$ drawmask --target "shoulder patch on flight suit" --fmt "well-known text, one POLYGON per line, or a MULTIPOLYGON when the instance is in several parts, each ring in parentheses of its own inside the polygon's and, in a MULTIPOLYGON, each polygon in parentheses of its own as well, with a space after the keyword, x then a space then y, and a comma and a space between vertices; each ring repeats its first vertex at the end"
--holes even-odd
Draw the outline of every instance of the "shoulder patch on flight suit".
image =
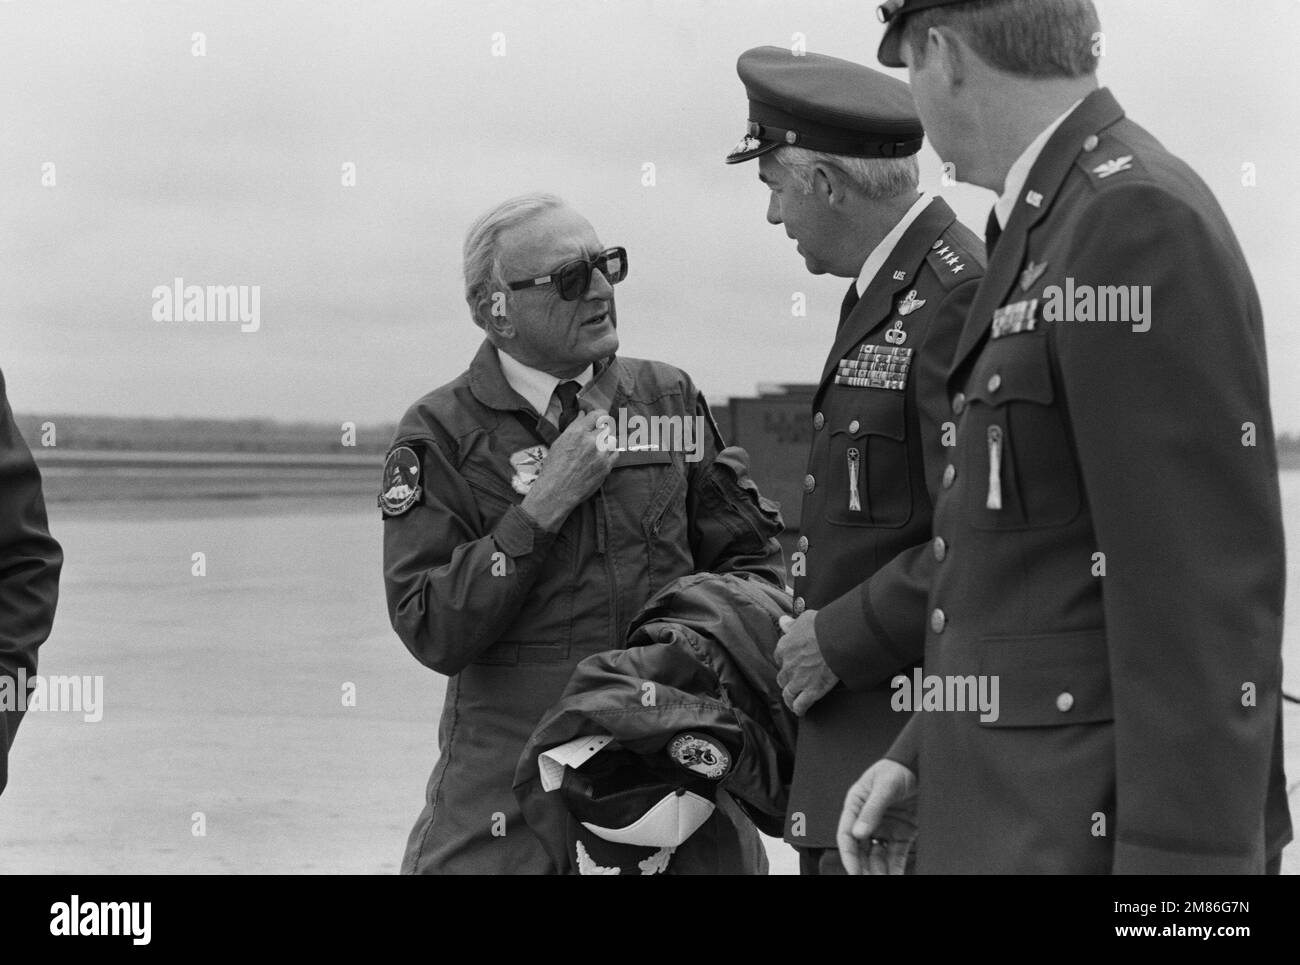
POLYGON ((403 444, 392 449, 385 460, 378 503, 384 517, 394 517, 404 514, 419 500, 422 490, 420 477, 422 470, 422 460, 414 445, 403 444))
POLYGON ((946 291, 967 280, 971 275, 972 271, 977 274, 983 273, 980 261, 948 233, 946 232, 934 242, 926 256, 926 260, 938 278, 946 291))

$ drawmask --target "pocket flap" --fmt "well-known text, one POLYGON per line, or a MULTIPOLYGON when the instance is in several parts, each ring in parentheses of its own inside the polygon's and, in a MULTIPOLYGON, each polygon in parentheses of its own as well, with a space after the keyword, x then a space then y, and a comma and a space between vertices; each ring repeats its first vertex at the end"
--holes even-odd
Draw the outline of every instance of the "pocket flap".
POLYGON ((905 401, 902 393, 890 392, 889 396, 877 395, 870 399, 859 396, 863 401, 845 414, 835 414, 836 423, 829 427, 832 435, 857 439, 866 435, 877 435, 901 441, 905 439, 905 401))
POLYGON ((968 400, 995 406, 1012 400, 1032 402, 1045 405, 1053 403, 1054 395, 1046 334, 1031 333, 1007 337, 991 344, 986 348, 974 373, 968 381, 964 391, 968 400))
POLYGON ((672 453, 664 450, 648 450, 629 450, 618 453, 613 469, 617 469, 654 464, 672 463, 672 453))
POLYGON ((985 638, 980 643, 979 673, 998 679, 998 718, 982 725, 991 727, 1050 726, 1113 720, 1108 654, 1104 630, 1088 630, 1048 635, 985 638))

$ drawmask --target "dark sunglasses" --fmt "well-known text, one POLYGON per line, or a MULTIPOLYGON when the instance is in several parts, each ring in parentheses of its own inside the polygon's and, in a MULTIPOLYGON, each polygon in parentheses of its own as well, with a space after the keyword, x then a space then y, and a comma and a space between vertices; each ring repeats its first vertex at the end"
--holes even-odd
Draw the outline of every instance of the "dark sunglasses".
POLYGON ((621 282, 627 275, 628 267, 626 250, 621 247, 606 249, 591 260, 575 260, 564 264, 547 275, 522 281, 508 283, 508 289, 518 290, 555 284, 560 297, 565 300, 578 300, 587 292, 590 286, 593 270, 599 270, 611 285, 621 282))

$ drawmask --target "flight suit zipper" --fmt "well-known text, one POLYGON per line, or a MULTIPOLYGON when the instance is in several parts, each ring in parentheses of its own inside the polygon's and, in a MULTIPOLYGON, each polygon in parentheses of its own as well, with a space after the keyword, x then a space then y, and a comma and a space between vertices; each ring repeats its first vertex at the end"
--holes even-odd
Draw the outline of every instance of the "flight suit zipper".
POLYGON ((1003 433, 1002 428, 997 425, 990 425, 987 431, 989 462, 988 485, 988 492, 986 502, 986 508, 990 510, 1002 510, 1002 491, 1000 469, 1002 455, 1003 433))
POLYGON ((861 512, 861 504, 859 492, 859 482, 860 450, 854 446, 847 449, 848 485, 849 489, 848 510, 854 512, 861 512))

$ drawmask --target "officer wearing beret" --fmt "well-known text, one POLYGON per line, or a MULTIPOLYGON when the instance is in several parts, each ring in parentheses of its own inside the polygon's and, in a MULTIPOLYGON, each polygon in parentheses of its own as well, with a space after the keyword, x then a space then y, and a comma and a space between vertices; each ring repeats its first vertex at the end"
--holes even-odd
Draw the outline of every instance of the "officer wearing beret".
POLYGON ((757 158, 758 177, 770 190, 767 220, 785 228, 810 272, 852 278, 810 413, 813 437, 805 481, 802 532, 792 564, 797 619, 785 618, 777 652, 786 702, 802 716, 785 837, 799 849, 803 873, 842 873, 834 835, 845 791, 857 771, 882 755, 906 720, 890 710, 889 678, 921 657, 933 492, 944 464, 943 423, 951 419, 943 379, 983 267, 982 245, 941 199, 918 194, 916 157, 924 136, 906 85, 875 70, 827 56, 762 46, 742 53, 737 68, 750 102, 747 135, 726 159, 730 164, 757 158))
MULTIPOLYGON (((49 533, 39 471, 13 419, 5 393, 4 379, 0 374, 0 679, 0 695, 13 698, 20 670, 26 679, 37 672, 37 650, 52 630, 62 559, 61 548, 49 533)), ((0 701, 0 794, 8 780, 8 755, 24 713, 11 699, 0 701)))
POLYGON ((1291 833, 1281 758, 1280 664, 1285 558, 1261 310, 1250 272, 1221 208, 1197 175, 1126 114, 1096 77, 1099 24, 1092 0, 998 0, 976 4, 937 0, 893 0, 881 10, 889 25, 879 52, 882 64, 907 67, 920 112, 936 148, 961 178, 999 193, 988 229, 990 261, 954 358, 947 388, 958 430, 934 513, 935 549, 925 661, 927 674, 997 676, 1001 711, 992 722, 971 713, 918 713, 885 760, 864 774, 845 802, 840 839, 846 865, 873 864, 867 841, 892 833, 878 818, 886 805, 903 803, 918 773, 922 873, 1258 873, 1274 867, 1291 833))

